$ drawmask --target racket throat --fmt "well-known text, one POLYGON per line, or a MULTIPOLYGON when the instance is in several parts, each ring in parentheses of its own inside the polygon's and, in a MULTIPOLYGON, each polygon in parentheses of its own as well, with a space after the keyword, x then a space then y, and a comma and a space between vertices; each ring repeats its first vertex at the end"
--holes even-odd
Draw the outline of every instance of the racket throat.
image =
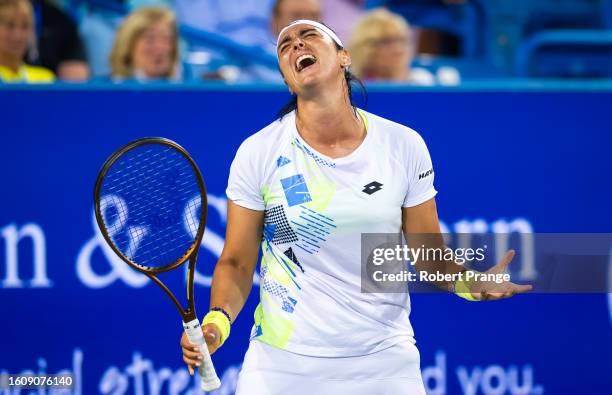
POLYGON ((190 307, 191 308, 186 309, 182 315, 182 318, 184 323, 188 323, 192 322, 197 319, 196 313, 194 309, 190 307))

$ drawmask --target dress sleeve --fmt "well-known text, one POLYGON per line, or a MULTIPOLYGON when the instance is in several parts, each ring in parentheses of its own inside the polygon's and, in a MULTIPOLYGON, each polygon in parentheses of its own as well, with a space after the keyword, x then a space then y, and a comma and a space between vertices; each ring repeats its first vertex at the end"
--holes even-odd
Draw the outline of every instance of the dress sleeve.
POLYGON ((437 193, 434 187, 434 172, 431 158, 428 149, 422 137, 412 130, 413 137, 411 145, 408 151, 407 164, 408 189, 402 207, 411 207, 416 206, 434 197, 437 193))
POLYGON ((240 146, 231 165, 226 194, 229 200, 238 205, 252 210, 265 211, 265 206, 261 191, 261 185, 263 166, 257 164, 257 151, 250 146, 247 141, 240 146))

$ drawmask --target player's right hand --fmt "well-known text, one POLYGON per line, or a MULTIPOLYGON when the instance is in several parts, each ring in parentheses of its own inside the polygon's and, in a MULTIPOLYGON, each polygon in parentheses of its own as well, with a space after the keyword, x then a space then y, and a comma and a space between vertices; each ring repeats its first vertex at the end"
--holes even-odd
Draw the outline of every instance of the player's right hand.
MULTIPOLYGON (((199 346, 190 343, 186 333, 184 331, 180 343, 183 354, 183 360, 187 365, 189 373, 193 375, 195 370, 199 367, 202 362, 202 356, 199 350, 199 346)), ((203 327, 203 333, 209 352, 211 355, 218 349, 220 342, 220 332, 216 324, 209 323, 203 327)))

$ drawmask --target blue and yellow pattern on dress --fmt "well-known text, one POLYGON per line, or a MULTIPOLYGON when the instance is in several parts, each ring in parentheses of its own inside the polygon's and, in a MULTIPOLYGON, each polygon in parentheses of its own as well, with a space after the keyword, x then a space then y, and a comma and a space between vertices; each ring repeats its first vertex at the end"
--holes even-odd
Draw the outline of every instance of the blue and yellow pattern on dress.
POLYGON ((316 255, 328 239, 337 229, 336 221, 328 211, 329 204, 337 191, 337 186, 325 173, 336 169, 336 163, 332 160, 321 156, 308 147, 296 136, 281 155, 275 158, 275 170, 272 177, 262 188, 260 192, 266 208, 262 241, 262 254, 260 274, 260 293, 261 301, 255 312, 255 323, 252 333, 252 337, 283 350, 296 329, 292 316, 299 307, 301 284, 301 276, 309 270, 302 266, 298 258, 304 254, 316 255))

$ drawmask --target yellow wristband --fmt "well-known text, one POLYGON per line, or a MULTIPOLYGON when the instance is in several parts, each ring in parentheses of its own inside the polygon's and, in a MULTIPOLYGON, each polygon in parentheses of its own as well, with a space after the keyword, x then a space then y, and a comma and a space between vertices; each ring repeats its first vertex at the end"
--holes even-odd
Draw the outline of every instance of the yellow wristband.
POLYGON ((209 311, 205 316, 203 320, 202 326, 204 326, 211 323, 216 325, 218 327, 220 334, 220 342, 219 346, 220 348, 228 337, 229 337, 231 325, 228 318, 224 314, 219 311, 209 311))
POLYGON ((470 290, 470 283, 462 278, 455 282, 455 293, 460 297, 469 301, 479 301, 479 299, 476 299, 472 294, 470 290))

